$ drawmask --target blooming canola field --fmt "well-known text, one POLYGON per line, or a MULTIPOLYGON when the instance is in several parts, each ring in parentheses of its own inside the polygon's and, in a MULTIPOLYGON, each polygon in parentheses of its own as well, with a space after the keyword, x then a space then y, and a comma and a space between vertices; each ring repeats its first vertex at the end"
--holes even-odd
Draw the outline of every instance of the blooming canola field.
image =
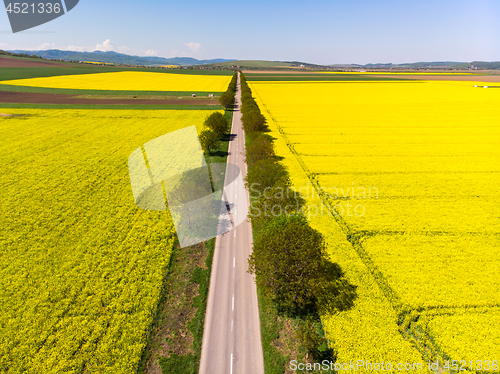
POLYGON ((232 76, 220 75, 200 75, 125 71, 123 72, 117 72, 75 75, 69 75, 0 81, 0 84, 31 87, 36 87, 64 89, 107 90, 128 91, 193 91, 222 92, 226 90, 232 76))
POLYGON ((500 200, 498 193, 500 182, 500 89, 476 87, 489 84, 480 82, 419 81, 365 82, 250 82, 252 91, 267 119, 276 142, 277 153, 284 158, 296 188, 315 188, 320 194, 306 194, 311 224, 322 232, 328 240, 331 258, 342 266, 352 283, 357 285, 360 297, 354 309, 322 317, 326 331, 334 340, 339 352, 339 362, 364 358, 389 362, 425 360, 435 357, 472 361, 500 360, 498 317, 500 310, 500 200), (337 194, 350 189, 354 191, 371 191, 370 195, 363 193, 337 194), (401 321, 406 318, 414 330, 402 327, 401 321), (325 214, 318 206, 330 207, 325 214), (436 350, 431 355, 429 346, 436 350))
POLYGON ((12 373, 136 373, 137 368, 159 300, 175 239, 175 228, 167 212, 141 210, 136 207, 131 191, 127 160, 134 150, 150 140, 169 132, 195 124, 199 130, 211 110, 146 110, 6 109, 10 113, 23 115, 16 117, 0 117, 0 132, 2 207, 0 219, 0 326, 0 371, 12 373))

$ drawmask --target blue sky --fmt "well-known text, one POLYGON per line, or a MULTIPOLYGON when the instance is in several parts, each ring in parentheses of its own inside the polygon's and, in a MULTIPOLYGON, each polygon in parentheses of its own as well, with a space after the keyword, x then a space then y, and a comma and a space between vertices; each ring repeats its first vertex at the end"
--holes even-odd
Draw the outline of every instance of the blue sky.
POLYGON ((132 1, 80 0, 79 4, 69 13, 51 22, 25 32, 11 34, 6 11, 0 11, 0 49, 31 49, 110 50, 137 55, 154 55, 166 57, 187 56, 203 59, 220 58, 301 61, 321 64, 390 62, 395 63, 426 61, 500 61, 500 0, 371 0, 336 0, 324 1, 306 0, 202 1, 194 0, 176 1, 154 0, 132 1))

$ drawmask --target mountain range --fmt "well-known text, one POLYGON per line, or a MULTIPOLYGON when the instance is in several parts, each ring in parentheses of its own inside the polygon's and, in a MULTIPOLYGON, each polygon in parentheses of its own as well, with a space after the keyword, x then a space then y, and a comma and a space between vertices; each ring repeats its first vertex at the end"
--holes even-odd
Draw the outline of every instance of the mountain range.
POLYGON ((236 66, 243 68, 264 69, 268 68, 275 69, 303 68, 317 70, 357 69, 382 70, 420 70, 437 69, 450 70, 455 69, 459 70, 476 69, 483 70, 500 69, 500 62, 485 62, 481 61, 463 62, 443 61, 445 62, 423 62, 396 64, 389 63, 347 64, 320 65, 296 61, 275 61, 253 60, 220 59, 200 60, 189 57, 180 57, 168 58, 152 56, 140 57, 109 51, 80 52, 56 50, 12 50, 8 52, 24 55, 33 55, 41 57, 45 59, 51 59, 69 61, 84 61, 110 63, 128 65, 156 66, 169 65, 186 66, 207 65, 207 68, 230 68, 236 66))
POLYGON ((145 66, 156 65, 174 65, 185 66, 211 64, 225 62, 235 60, 222 59, 200 60, 189 57, 181 57, 167 58, 152 56, 143 57, 139 56, 135 56, 109 51, 105 52, 101 51, 87 52, 82 52, 55 50, 9 50, 8 52, 19 54, 35 55, 47 59, 52 59, 70 61, 85 61, 133 65, 141 65, 145 66))

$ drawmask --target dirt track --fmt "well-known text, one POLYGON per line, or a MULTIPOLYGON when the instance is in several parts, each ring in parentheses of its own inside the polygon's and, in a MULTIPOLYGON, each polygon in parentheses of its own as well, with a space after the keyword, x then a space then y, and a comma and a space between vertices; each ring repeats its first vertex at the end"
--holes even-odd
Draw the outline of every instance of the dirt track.
POLYGON ((0 57, 0 68, 5 67, 58 67, 71 66, 75 66, 75 64, 71 64, 59 63, 47 61, 40 60, 40 61, 33 59, 33 61, 21 59, 12 58, 0 57))
POLYGON ((86 105, 219 105, 218 100, 214 99, 92 99, 76 98, 70 95, 58 94, 27 93, 23 92, 14 92, 0 91, 0 103, 17 103, 40 104, 63 104, 86 105))

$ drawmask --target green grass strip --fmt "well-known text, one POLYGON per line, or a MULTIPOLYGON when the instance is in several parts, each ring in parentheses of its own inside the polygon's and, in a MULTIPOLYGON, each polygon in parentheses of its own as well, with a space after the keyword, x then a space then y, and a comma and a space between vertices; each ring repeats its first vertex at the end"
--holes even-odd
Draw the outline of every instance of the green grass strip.
POLYGON ((264 296, 260 290, 258 290, 258 299, 260 319, 261 335, 263 351, 265 374, 283 374, 289 358, 285 356, 276 348, 274 342, 280 338, 280 332, 283 327, 275 307, 269 299, 264 296))
MULTIPOLYGON (((43 77, 51 77, 65 75, 76 75, 123 71, 124 70, 111 67, 100 67, 100 69, 95 67, 82 65, 82 67, 78 66, 42 67, 9 67, 1 69, 1 76, 0 80, 4 81, 8 80, 25 79, 43 77)), ((38 60, 34 61, 38 63, 38 60)))
POLYGON ((211 93, 215 96, 220 96, 223 92, 213 91, 210 92, 206 91, 142 91, 108 90, 97 90, 75 89, 48 88, 44 87, 35 87, 0 84, 0 91, 13 92, 43 93, 48 94, 86 95, 117 95, 124 96, 122 95, 151 96, 190 96, 194 94, 198 96, 207 96, 211 93))
POLYGON ((0 108, 17 108, 40 109, 88 109, 90 110, 95 109, 126 110, 212 110, 210 111, 224 109, 219 105, 84 105, 62 104, 28 104, 24 103, 20 104, 16 103, 0 103, 0 108))

